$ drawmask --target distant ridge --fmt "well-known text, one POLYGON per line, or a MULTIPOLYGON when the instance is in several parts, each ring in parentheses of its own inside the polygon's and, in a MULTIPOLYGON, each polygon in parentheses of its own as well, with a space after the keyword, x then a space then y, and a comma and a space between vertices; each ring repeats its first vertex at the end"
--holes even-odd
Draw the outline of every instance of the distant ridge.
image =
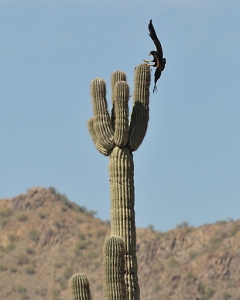
MULTIPOLYGON (((93 299, 102 299, 102 250, 103 242, 110 233, 110 225, 94 217, 95 212, 79 206, 68 200, 66 196, 59 193, 53 188, 48 189, 37 187, 29 190, 25 193, 11 199, 1 199, 0 204, 0 299, 9 300, 15 299, 23 300, 32 299, 61 300, 70 299, 68 280, 73 273, 84 272, 91 280, 91 288, 93 299)), ((175 229, 162 234, 151 229, 137 229, 137 235, 138 263, 139 269, 138 273, 142 299, 149 300, 157 299, 170 300, 228 300, 240 300, 240 220, 229 222, 223 221, 215 224, 202 226, 198 228, 189 227, 187 222, 175 229)))

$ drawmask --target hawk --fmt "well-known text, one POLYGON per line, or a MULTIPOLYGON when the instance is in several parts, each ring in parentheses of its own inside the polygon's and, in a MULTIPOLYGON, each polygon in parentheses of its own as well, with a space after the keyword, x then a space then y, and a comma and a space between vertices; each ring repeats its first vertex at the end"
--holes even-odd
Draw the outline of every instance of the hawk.
POLYGON ((149 30, 149 35, 153 41, 156 47, 156 50, 158 51, 152 51, 148 54, 153 56, 153 60, 144 60, 147 64, 149 66, 157 67, 156 68, 154 75, 154 83, 153 94, 156 90, 157 91, 156 83, 160 77, 161 75, 161 73, 164 69, 165 68, 166 60, 167 59, 163 58, 163 53, 161 44, 157 36, 151 20, 150 21, 148 26, 149 30), (154 62, 154 64, 152 65, 148 63, 150 62, 154 62))

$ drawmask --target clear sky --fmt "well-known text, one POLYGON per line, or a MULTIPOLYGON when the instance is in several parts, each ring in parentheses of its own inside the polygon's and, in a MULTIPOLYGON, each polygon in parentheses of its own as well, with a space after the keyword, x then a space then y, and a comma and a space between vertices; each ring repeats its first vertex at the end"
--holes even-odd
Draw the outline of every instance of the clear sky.
POLYGON ((55 187, 72 201, 98 212, 97 216, 104 220, 109 219, 110 210, 109 199, 108 157, 104 157, 96 150, 88 133, 86 123, 92 114, 89 86, 92 79, 99 77, 105 78, 110 98, 110 74, 116 70, 125 71, 132 91, 134 68, 148 57, 149 50, 154 50, 154 45, 148 34, 148 23, 151 18, 162 45, 167 64, 158 83, 158 93, 150 96, 150 119, 147 134, 141 146, 134 154, 135 171, 136 223, 138 227, 146 227, 151 224, 158 230, 165 231, 186 220, 194 227, 230 218, 236 219, 240 218, 240 67, 240 0, 172 0, 164 1, 118 0, 90 0, 86 1, 68 0, 0 0, 0 198, 11 198, 34 186, 55 187))

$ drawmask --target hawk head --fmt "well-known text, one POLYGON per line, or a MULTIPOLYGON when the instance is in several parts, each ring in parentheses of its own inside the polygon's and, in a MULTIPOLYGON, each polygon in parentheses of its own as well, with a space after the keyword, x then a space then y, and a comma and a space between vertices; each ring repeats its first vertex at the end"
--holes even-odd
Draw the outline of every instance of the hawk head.
POLYGON ((149 56, 151 55, 155 56, 154 55, 158 53, 155 51, 151 51, 149 54, 149 56))

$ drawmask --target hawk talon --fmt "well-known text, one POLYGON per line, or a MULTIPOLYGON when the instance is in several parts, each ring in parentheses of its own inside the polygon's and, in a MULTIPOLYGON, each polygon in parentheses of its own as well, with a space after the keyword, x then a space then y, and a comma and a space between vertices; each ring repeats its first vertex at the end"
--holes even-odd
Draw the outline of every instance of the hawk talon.
POLYGON ((143 60, 146 62, 154 62, 154 60, 143 60))

